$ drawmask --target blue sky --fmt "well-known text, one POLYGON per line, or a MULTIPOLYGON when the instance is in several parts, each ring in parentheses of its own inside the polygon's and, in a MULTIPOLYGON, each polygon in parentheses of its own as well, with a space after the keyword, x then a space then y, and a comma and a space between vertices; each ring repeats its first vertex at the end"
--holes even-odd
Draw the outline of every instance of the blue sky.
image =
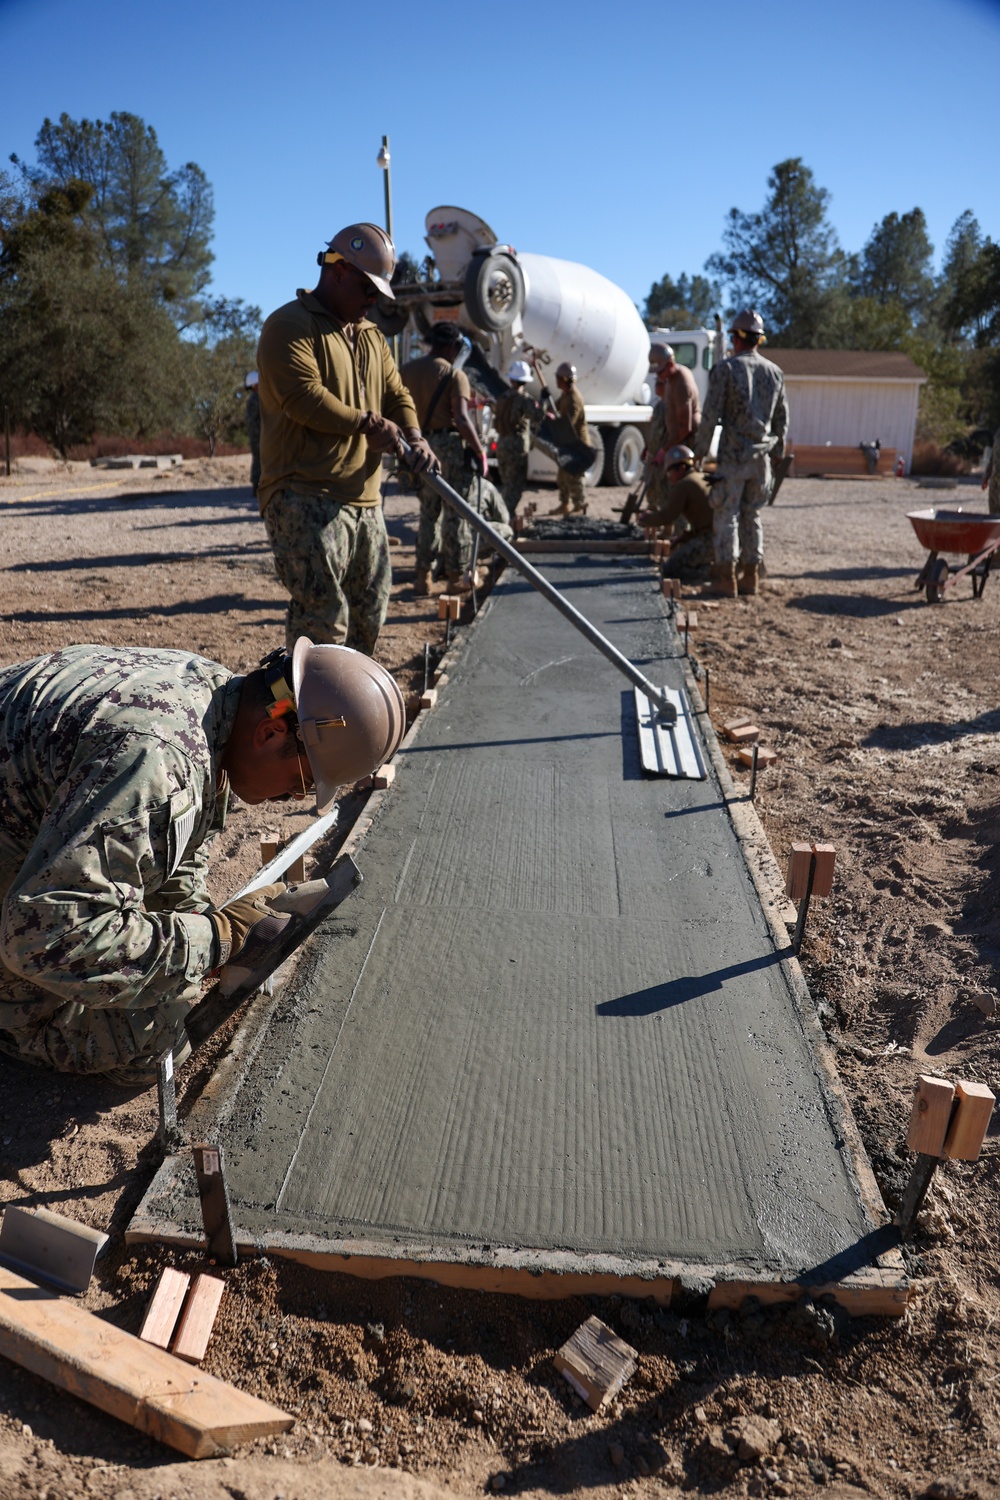
POLYGON ((719 243, 728 208, 760 208, 770 167, 788 156, 801 156, 832 195, 831 217, 845 248, 858 250, 883 214, 922 206, 938 251, 957 215, 970 207, 993 239, 1000 239, 1000 204, 994 184, 998 131, 994 90, 1000 35, 1000 0, 845 0, 823 7, 790 0, 714 0, 710 5, 579 3, 427 4, 328 5, 218 0, 0 0, 0 155, 33 158, 33 140, 44 117, 105 118, 115 109, 133 111, 154 126, 171 167, 194 159, 213 182, 216 203, 214 290, 258 303, 266 313, 315 279, 315 252, 346 221, 383 216, 383 178, 374 161, 384 132, 390 136, 397 247, 423 254, 423 215, 438 204, 457 203, 483 215, 501 238, 522 249, 583 261, 620 283, 639 304, 662 273, 696 272, 719 243))

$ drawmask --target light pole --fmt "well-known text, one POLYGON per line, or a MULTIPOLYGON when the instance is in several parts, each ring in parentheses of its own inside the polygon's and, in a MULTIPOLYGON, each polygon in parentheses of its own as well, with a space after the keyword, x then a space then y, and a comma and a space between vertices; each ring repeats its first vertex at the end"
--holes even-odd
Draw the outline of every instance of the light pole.
POLYGON ((391 203, 391 159, 389 147, 389 139, 387 135, 383 135, 382 144, 377 157, 377 165, 384 171, 385 213, 386 229, 390 239, 393 240, 392 208, 391 203))

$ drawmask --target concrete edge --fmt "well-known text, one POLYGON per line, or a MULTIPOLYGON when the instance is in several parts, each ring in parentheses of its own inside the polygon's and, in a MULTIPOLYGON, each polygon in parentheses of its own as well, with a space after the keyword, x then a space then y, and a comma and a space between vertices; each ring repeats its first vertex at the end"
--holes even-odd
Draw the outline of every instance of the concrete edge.
MULTIPOLYGON (((576 1255, 571 1252, 499 1249, 483 1250, 461 1246, 405 1243, 389 1246, 380 1241, 346 1238, 327 1239, 305 1234, 274 1233, 264 1238, 242 1239, 237 1230, 237 1249, 240 1254, 273 1254, 317 1270, 347 1274, 367 1281, 409 1276, 454 1288, 516 1295, 535 1300, 559 1300, 582 1295, 624 1295, 669 1306, 687 1278, 712 1287, 704 1294, 706 1309, 725 1308, 737 1311, 746 1297, 755 1296, 762 1304, 793 1303, 806 1294, 814 1300, 829 1296, 853 1316, 903 1316, 910 1298, 910 1286, 887 1261, 894 1257, 891 1250, 878 1256, 873 1264, 841 1278, 829 1280, 761 1278, 750 1276, 740 1266, 689 1264, 671 1260, 629 1260, 609 1255, 576 1255)), ((145 1199, 125 1232, 126 1244, 157 1243, 183 1248, 204 1248, 204 1235, 184 1224, 161 1221, 143 1210, 145 1199)), ((147 1195, 175 1192, 186 1158, 170 1157, 162 1164, 147 1195)))

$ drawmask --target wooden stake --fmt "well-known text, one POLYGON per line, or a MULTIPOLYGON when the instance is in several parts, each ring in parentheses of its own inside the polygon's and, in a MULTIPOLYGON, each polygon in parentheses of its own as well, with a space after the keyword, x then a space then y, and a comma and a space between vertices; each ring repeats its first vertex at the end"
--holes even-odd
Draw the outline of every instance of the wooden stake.
POLYGON ((595 1412, 619 1391, 637 1368, 637 1351, 620 1338, 596 1316, 591 1316, 554 1355, 554 1365, 595 1412))
POLYGON ((164 1350, 168 1348, 182 1308, 191 1280, 190 1275, 167 1266, 161 1272, 139 1333, 140 1339, 164 1350))
POLYGON ((948 1081, 931 1075, 919 1075, 916 1081, 906 1140, 908 1147, 916 1153, 938 1157, 942 1154, 951 1116, 956 1087, 948 1081))
POLYGON ((225 1286, 221 1279, 203 1273, 198 1275, 186 1303, 172 1348, 174 1356, 199 1365, 205 1356, 225 1286))
POLYGON ((976 1160, 979 1156, 995 1103, 995 1096, 985 1084, 967 1081, 959 1081, 955 1090, 955 1107, 943 1146, 943 1154, 947 1159, 964 1160, 976 1160))

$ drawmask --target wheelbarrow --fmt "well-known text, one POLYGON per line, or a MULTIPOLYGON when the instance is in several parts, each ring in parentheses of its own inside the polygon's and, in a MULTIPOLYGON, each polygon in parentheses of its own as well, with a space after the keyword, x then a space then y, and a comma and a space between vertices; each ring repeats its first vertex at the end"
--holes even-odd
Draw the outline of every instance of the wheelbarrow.
POLYGON ((929 508, 907 514, 920 544, 928 549, 928 557, 914 584, 916 591, 924 587, 928 603, 942 602, 946 590, 964 576, 970 576, 974 598, 981 598, 996 555, 1000 547, 1000 515, 964 511, 960 508, 950 510, 929 508), (967 560, 963 566, 953 567, 941 553, 964 555, 967 560))

